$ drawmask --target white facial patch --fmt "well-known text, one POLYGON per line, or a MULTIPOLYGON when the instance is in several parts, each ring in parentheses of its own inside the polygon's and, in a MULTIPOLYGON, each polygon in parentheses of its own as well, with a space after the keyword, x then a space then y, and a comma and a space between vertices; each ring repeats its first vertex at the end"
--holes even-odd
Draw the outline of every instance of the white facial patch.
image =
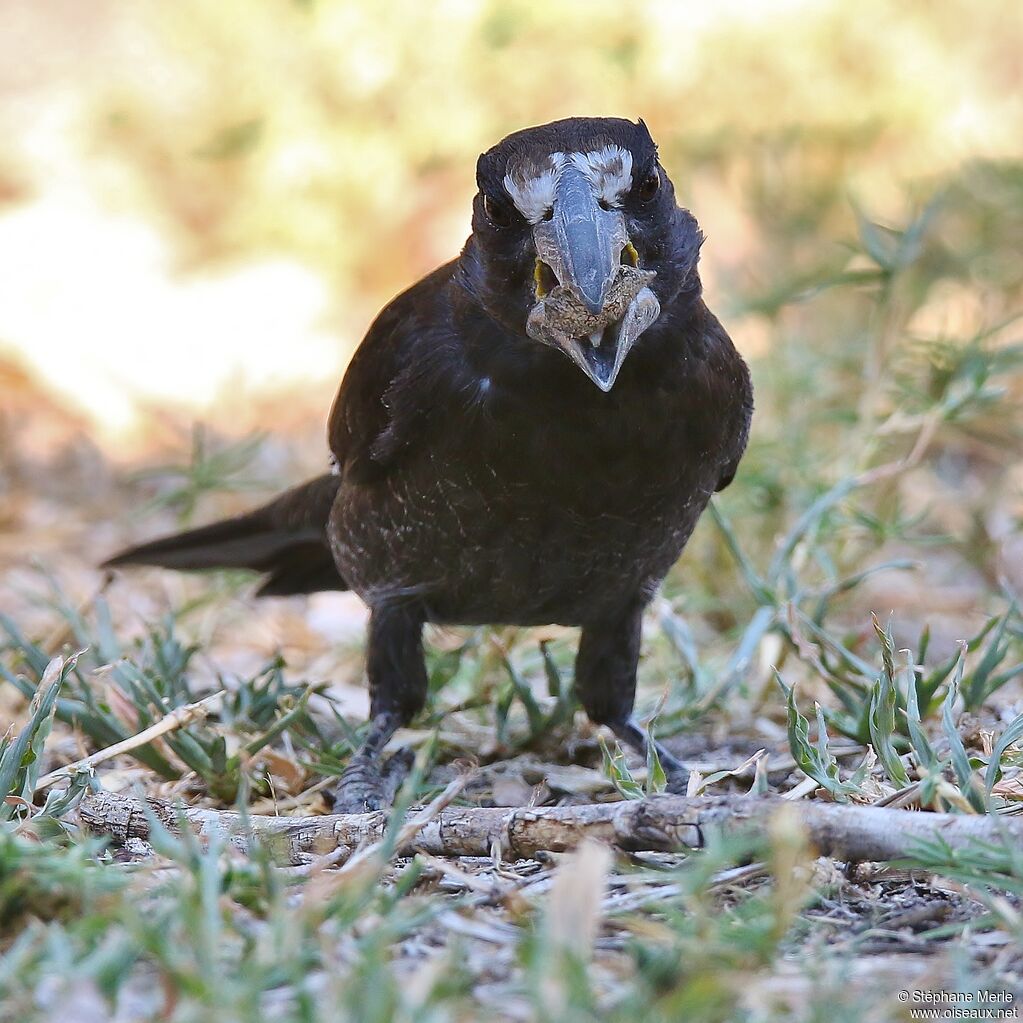
POLYGON ((563 153, 555 153, 550 155, 547 167, 521 166, 505 176, 503 184, 517 209, 530 224, 535 224, 541 221, 553 204, 557 179, 566 158, 563 153))
POLYGON ((569 159, 587 178, 596 197, 612 207, 620 205, 622 198, 632 185, 632 153, 615 145, 609 145, 596 152, 570 154, 569 159))
POLYGON ((540 222, 552 207, 558 178, 565 167, 573 165, 583 173, 592 188, 595 198, 612 207, 620 206, 623 195, 632 187, 632 156, 629 151, 615 145, 609 145, 597 151, 567 154, 558 152, 549 155, 546 166, 519 167, 505 176, 503 183, 516 208, 531 225, 540 222))

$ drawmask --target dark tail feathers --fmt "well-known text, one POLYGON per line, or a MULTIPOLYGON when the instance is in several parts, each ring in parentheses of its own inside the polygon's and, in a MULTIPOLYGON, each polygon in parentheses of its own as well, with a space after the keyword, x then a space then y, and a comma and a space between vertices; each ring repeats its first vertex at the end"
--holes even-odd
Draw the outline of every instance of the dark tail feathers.
POLYGON ((124 550, 105 562, 103 567, 139 564, 182 570, 223 568, 248 569, 268 575, 256 595, 288 595, 349 588, 335 566, 327 537, 328 517, 341 480, 338 476, 325 475, 288 490, 270 503, 243 515, 177 534, 124 550))

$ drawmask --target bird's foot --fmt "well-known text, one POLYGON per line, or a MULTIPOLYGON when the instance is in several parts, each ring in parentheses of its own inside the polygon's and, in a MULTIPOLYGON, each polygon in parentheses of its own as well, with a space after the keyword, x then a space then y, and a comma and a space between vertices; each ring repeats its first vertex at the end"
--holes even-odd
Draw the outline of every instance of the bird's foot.
POLYGON ((404 747, 386 759, 360 751, 354 754, 341 776, 334 794, 334 812, 340 814, 363 813, 389 809, 397 792, 412 766, 414 755, 411 749, 404 747))
POLYGON ((688 789, 690 772, 683 767, 681 770, 669 769, 665 768, 666 780, 665 792, 676 795, 685 795, 688 789))

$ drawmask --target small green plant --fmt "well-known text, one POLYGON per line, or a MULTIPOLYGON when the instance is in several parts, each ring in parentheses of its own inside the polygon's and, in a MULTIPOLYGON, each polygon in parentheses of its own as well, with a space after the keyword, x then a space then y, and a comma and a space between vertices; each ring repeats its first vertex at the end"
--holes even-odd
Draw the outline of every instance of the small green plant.
POLYGON ((569 679, 555 661, 549 642, 541 641, 538 645, 548 698, 544 705, 537 699, 528 680, 509 654, 502 653, 501 661, 508 677, 508 682, 498 693, 495 710, 497 738, 500 744, 509 749, 532 748, 573 722, 577 701, 569 679), (525 735, 515 736, 511 729, 511 710, 516 701, 523 708, 527 725, 525 735))
MULTIPOLYGON (((979 756, 970 756, 959 733, 955 710, 964 682, 969 644, 963 641, 951 669, 940 705, 940 725, 944 749, 939 753, 920 711, 920 690, 928 691, 930 686, 916 666, 911 651, 896 652, 890 624, 882 628, 875 616, 872 622, 882 650, 882 669, 871 688, 867 713, 871 745, 886 779, 900 791, 917 784, 920 804, 940 810, 959 810, 978 813, 992 812, 997 808, 990 796, 1005 752, 1023 736, 1023 715, 1015 719, 1003 733, 989 761, 983 782, 977 772, 984 762, 979 756), (910 759, 918 782, 911 781, 905 760, 910 759)), ((842 779, 836 758, 829 753, 826 713, 816 704, 817 738, 813 744, 809 739, 809 724, 797 709, 793 690, 778 678, 787 700, 790 749, 800 769, 841 801, 860 791, 870 769, 866 761, 849 777, 842 779)))
POLYGON ((229 444, 211 444, 204 427, 197 424, 192 431, 191 450, 188 462, 184 464, 167 464, 151 467, 136 473, 130 478, 137 482, 158 483, 162 484, 162 492, 141 509, 140 515, 149 514, 160 508, 169 508, 175 511, 181 522, 190 520, 202 498, 212 493, 243 492, 263 489, 264 483, 245 474, 256 457, 265 440, 262 434, 253 435, 229 444))
POLYGON ((797 766, 805 774, 815 780, 839 802, 846 802, 852 796, 861 794, 863 785, 872 767, 871 758, 865 757, 863 761, 850 776, 844 779, 840 777, 840 765, 830 749, 824 713, 819 703, 815 704, 817 731, 816 739, 811 741, 809 733, 809 722, 800 713, 796 705, 794 687, 787 686, 779 675, 775 676, 786 698, 789 747, 797 766))
MULTIPOLYGON (((170 711, 198 701, 204 694, 194 690, 188 666, 197 649, 181 640, 176 619, 169 615, 140 641, 126 649, 116 637, 105 600, 98 598, 88 620, 62 600, 57 605, 76 643, 83 649, 68 661, 49 710, 55 719, 80 729, 99 750, 127 739, 160 720, 170 711)), ((320 687, 307 684, 290 684, 285 680, 283 663, 277 658, 262 671, 232 687, 219 706, 218 719, 193 722, 165 736, 160 747, 149 744, 131 751, 133 757, 168 781, 181 777, 182 765, 200 778, 211 793, 230 803, 236 798, 243 772, 250 772, 249 783, 265 792, 265 779, 253 772, 255 754, 287 733, 321 742, 320 731, 308 712, 308 700, 320 687), (228 752, 227 731, 242 739, 236 749, 228 752), (178 763, 160 749, 170 748, 178 763)), ((0 629, 7 634, 6 648, 20 663, 20 673, 0 662, 0 676, 28 698, 35 698, 47 669, 48 658, 42 649, 23 635, 12 620, 0 614, 0 629)))
MULTIPOLYGON (((40 841, 39 834, 33 827, 20 832, 6 822, 0 824, 0 950, 20 936, 24 937, 24 929, 29 921, 73 923, 103 911, 107 902, 126 888, 126 877, 99 863, 104 843, 94 840, 70 842, 40 841)), ((0 954, 0 989, 3 985, 4 957, 0 954)))
POLYGON ((85 789, 87 775, 76 776, 69 787, 62 791, 51 791, 41 812, 37 814, 34 805, 36 785, 40 775, 43 749, 52 727, 59 693, 76 665, 78 654, 65 660, 58 657, 49 662, 42 673, 37 690, 32 696, 27 723, 17 735, 13 735, 13 728, 0 738, 0 824, 9 821, 24 821, 34 817, 38 825, 44 820, 55 821, 69 809, 85 789))
POLYGON ((609 749, 605 739, 601 735, 600 742, 603 772, 624 799, 638 799, 666 791, 668 780, 660 760, 653 734, 651 721, 647 728, 647 748, 645 777, 642 783, 638 782, 628 765, 626 756, 619 742, 615 741, 613 751, 609 749))

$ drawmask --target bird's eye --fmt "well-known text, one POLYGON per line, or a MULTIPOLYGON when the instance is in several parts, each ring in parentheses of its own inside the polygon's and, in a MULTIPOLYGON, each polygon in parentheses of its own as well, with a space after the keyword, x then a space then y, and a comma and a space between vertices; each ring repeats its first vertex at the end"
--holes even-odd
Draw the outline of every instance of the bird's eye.
POLYGON ((640 201, 645 202, 650 201, 656 194, 660 187, 660 175, 656 168, 640 182, 636 190, 636 194, 640 201))
POLYGON ((484 211, 493 225, 499 228, 509 227, 513 223, 514 215, 510 206, 484 193, 483 198, 484 211))

